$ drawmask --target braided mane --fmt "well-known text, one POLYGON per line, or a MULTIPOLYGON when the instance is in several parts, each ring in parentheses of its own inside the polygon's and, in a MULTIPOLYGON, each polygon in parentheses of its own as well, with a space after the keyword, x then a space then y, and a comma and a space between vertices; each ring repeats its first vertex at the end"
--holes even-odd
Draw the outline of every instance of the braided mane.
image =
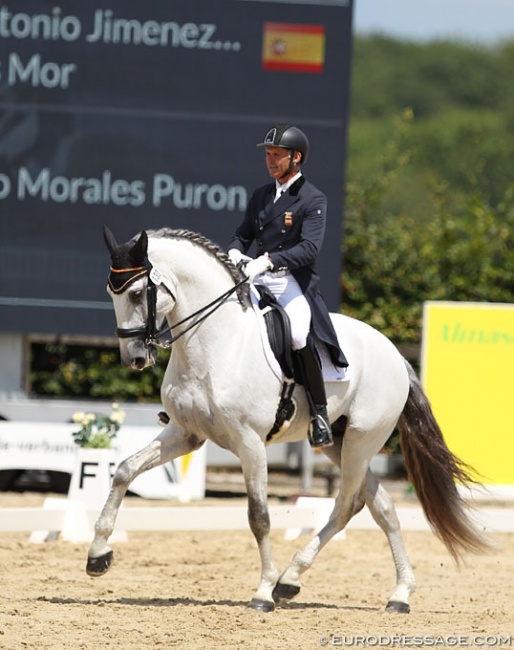
MULTIPOLYGON (((235 284, 241 282, 244 276, 240 270, 233 264, 225 251, 217 244, 213 242, 203 235, 184 229, 175 229, 164 227, 158 230, 146 230, 148 236, 152 238, 166 238, 185 239, 203 248, 211 255, 217 258, 229 272, 235 284)), ((239 302, 246 310, 246 303, 245 298, 248 297, 248 285, 245 285, 236 291, 239 302)))

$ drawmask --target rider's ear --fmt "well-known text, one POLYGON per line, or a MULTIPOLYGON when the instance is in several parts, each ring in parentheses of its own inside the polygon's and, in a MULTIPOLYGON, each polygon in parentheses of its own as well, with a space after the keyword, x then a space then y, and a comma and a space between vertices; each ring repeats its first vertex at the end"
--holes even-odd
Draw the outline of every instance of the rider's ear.
POLYGON ((103 231, 104 241, 110 253, 112 254, 114 250, 118 247, 116 240, 111 230, 104 224, 103 231))

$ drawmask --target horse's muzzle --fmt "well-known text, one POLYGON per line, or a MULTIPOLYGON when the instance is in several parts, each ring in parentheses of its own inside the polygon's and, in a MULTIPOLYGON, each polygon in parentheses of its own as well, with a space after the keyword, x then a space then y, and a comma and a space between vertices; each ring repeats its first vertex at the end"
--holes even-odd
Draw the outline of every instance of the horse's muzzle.
POLYGON ((157 359, 158 353, 157 349, 153 346, 146 345, 142 340, 133 339, 124 344, 120 342, 120 355, 122 365, 137 370, 142 370, 147 367, 155 365, 157 359))

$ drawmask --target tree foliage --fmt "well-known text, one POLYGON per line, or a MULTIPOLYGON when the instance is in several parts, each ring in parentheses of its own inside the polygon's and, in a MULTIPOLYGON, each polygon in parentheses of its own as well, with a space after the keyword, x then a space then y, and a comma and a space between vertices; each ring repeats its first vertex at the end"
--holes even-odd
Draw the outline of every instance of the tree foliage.
POLYGON ((469 110, 489 109, 495 111, 508 112, 513 104, 514 90, 511 83, 514 60, 514 42, 507 42, 494 49, 458 42, 435 41, 428 43, 407 42, 381 36, 354 38, 353 50, 351 103, 353 115, 363 119, 368 118, 380 119, 385 115, 391 115, 409 105, 420 118, 438 115, 455 108, 465 108, 469 110))
POLYGON ((456 43, 435 42, 426 44, 407 43, 381 37, 355 38, 352 76, 348 171, 350 180, 360 181, 381 171, 383 150, 393 138, 396 117, 409 108, 415 119, 409 134, 409 144, 413 152, 409 191, 400 191, 399 197, 410 199, 410 209, 415 197, 423 196, 427 180, 441 179, 448 183, 447 192, 456 199, 476 188, 483 192, 485 198, 492 203, 499 202, 511 181, 514 164, 514 87, 511 81, 514 64, 514 41, 492 50, 456 43))
POLYGON ((381 38, 357 39, 355 51, 353 93, 343 255, 343 311, 375 326, 396 342, 420 342, 422 305, 425 300, 513 302, 514 292, 514 188, 511 171, 514 167, 514 125, 509 105, 513 92, 507 78, 514 62, 513 44, 492 51, 451 43, 418 44, 403 43, 381 38))

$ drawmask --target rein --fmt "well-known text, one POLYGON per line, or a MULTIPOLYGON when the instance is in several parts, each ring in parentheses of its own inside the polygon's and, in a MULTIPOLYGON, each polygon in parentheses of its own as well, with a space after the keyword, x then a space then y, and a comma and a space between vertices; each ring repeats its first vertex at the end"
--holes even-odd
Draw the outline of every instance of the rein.
MULTIPOLYGON (((148 273, 147 294, 147 309, 148 315, 146 325, 136 328, 116 328, 116 335, 120 338, 138 338, 143 340, 147 346, 158 347, 162 349, 170 349, 172 344, 207 318, 226 302, 230 296, 238 290, 248 279, 245 278, 208 304, 204 306, 175 324, 158 327, 156 320, 157 287, 152 278, 154 268, 148 273), (175 336, 170 332, 199 315, 202 315, 187 326, 175 336), (171 333, 171 338, 166 341, 159 340, 165 335, 171 333)), ((176 301, 174 294, 166 287, 172 298, 176 301)))

